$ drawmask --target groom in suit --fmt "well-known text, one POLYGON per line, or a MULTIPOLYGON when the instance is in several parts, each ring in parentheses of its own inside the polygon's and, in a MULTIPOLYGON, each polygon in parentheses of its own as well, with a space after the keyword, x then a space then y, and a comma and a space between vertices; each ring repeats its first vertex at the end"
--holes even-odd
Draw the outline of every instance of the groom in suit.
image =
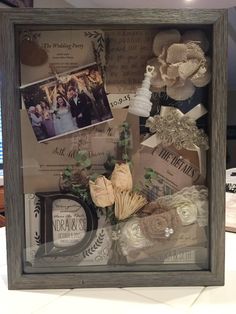
POLYGON ((86 94, 82 93, 78 93, 78 92, 75 87, 69 87, 69 92, 72 96, 69 101, 71 113, 73 118, 76 118, 76 121, 78 128, 83 128, 87 126, 91 125, 91 116, 90 103, 87 98, 86 94))

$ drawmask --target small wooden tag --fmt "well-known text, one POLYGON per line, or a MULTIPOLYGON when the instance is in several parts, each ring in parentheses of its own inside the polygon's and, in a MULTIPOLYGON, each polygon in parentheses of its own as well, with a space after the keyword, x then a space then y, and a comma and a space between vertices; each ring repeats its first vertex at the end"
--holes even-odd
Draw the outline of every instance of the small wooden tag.
POLYGON ((39 47, 37 43, 33 41, 28 39, 24 39, 21 43, 20 50, 20 59, 22 64, 30 66, 38 66, 42 65, 46 63, 48 59, 48 57, 47 53, 43 48, 39 47))

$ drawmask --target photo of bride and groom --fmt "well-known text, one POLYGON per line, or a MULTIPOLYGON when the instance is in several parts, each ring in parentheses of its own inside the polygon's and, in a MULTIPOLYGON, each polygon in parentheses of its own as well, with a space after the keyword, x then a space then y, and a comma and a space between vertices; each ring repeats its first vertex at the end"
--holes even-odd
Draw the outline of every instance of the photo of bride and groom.
POLYGON ((64 135, 101 123, 111 120, 113 117, 104 87, 103 81, 99 72, 97 64, 93 64, 84 68, 67 73, 60 77, 48 79, 25 87, 21 89, 23 102, 28 114, 35 136, 39 142, 46 141, 50 139, 64 135))

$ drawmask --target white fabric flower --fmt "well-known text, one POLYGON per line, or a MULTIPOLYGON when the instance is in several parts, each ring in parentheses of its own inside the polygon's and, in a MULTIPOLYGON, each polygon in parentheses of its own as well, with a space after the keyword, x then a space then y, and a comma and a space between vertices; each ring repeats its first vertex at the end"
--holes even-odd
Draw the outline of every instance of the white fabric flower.
POLYGON ((204 186, 193 186, 189 187, 186 187, 180 191, 171 195, 164 196, 158 198, 156 202, 157 208, 162 207, 176 210, 183 225, 188 225, 197 222, 200 227, 204 227, 208 225, 209 206, 208 201, 208 189, 204 186))
POLYGON ((183 225, 189 225, 194 223, 197 221, 198 211, 196 204, 195 204, 188 200, 186 200, 182 203, 178 204, 177 211, 183 225))

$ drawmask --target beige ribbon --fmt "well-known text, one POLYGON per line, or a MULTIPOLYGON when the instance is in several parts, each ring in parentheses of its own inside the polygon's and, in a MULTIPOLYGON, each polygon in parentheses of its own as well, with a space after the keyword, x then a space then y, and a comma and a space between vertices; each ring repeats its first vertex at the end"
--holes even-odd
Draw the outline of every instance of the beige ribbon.
MULTIPOLYGON (((201 104, 199 104, 185 114, 181 112, 178 108, 175 108, 176 112, 178 115, 180 119, 184 116, 188 117, 195 121, 207 113, 207 112, 206 108, 201 104)), ((199 167, 200 173, 205 179, 206 175, 206 156, 205 152, 201 148, 194 144, 193 147, 189 148, 188 150, 195 151, 197 152, 199 160, 199 167)), ((154 134, 140 144, 151 148, 155 148, 157 146, 162 142, 160 138, 155 134, 154 134)), ((173 110, 173 107, 163 106, 162 105, 160 113, 160 116, 164 117, 168 115, 170 112, 170 110, 173 110)))

